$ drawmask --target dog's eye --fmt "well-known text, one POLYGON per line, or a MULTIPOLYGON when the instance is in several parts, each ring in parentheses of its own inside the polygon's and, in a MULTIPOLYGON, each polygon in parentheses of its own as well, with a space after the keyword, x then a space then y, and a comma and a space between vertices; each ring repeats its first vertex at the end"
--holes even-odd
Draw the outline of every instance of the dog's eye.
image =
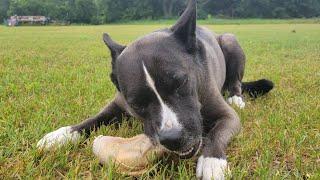
POLYGON ((175 91, 177 91, 183 87, 184 87, 185 84, 187 84, 188 78, 188 76, 187 75, 184 75, 180 76, 174 77, 174 81, 173 83, 175 84, 173 84, 175 91))
POLYGON ((163 77, 164 78, 159 80, 161 81, 156 82, 156 85, 157 89, 163 97, 167 97, 165 96, 176 94, 179 89, 183 89, 183 87, 187 84, 188 80, 188 76, 185 74, 179 73, 177 73, 175 74, 163 77))
POLYGON ((140 90, 135 93, 132 98, 128 100, 128 102, 131 108, 138 113, 144 113, 152 101, 156 98, 154 94, 149 90, 140 90))
POLYGON ((140 107, 136 105, 132 105, 132 107, 136 112, 140 114, 145 112, 146 108, 142 106, 140 107))

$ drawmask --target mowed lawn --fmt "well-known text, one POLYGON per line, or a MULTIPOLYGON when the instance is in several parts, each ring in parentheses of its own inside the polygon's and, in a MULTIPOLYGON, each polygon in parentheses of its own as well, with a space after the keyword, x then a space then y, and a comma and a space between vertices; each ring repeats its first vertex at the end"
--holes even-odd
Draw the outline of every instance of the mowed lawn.
MULTIPOLYGON (((75 124, 95 114, 114 97, 116 90, 109 79, 111 57, 102 40, 102 32, 108 32, 116 41, 127 44, 147 33, 166 26, 164 25, 110 25, 105 26, 34 27, 21 27, 11 28, 0 26, 0 179, 71 179, 84 178, 105 179, 132 178, 116 174, 113 168, 100 166, 92 152, 92 143, 95 136, 106 135, 129 137, 143 132, 142 124, 138 121, 124 122, 121 126, 115 125, 104 127, 76 145, 69 145, 60 149, 45 152, 37 151, 36 142, 47 133, 60 127, 75 124)), ((228 32, 236 34, 246 53, 247 57, 245 80, 249 81, 264 78, 273 80, 276 88, 267 96, 254 100, 246 99, 247 107, 243 110, 236 109, 241 119, 243 127, 241 132, 232 142, 228 148, 228 159, 233 179, 320 179, 320 173, 320 24, 265 24, 263 25, 207 25, 211 29, 219 33, 228 32)), ((196 160, 184 160, 172 162, 169 158, 165 158, 154 166, 142 179, 195 179, 196 160)))

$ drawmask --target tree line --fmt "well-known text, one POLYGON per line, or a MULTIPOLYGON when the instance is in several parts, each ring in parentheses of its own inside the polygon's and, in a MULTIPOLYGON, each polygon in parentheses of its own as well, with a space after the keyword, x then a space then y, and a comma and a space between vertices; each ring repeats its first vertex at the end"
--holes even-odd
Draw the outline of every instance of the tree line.
MULTIPOLYGON (((100 24, 119 21, 126 21, 142 19, 168 19, 177 17, 186 4, 186 0, 0 0, 0 20, 12 15, 40 15, 49 17, 53 20, 63 21, 73 23, 77 23, 100 24)), ((213 16, 228 18, 308 18, 320 16, 320 0, 198 0, 198 17, 204 19, 213 16)))

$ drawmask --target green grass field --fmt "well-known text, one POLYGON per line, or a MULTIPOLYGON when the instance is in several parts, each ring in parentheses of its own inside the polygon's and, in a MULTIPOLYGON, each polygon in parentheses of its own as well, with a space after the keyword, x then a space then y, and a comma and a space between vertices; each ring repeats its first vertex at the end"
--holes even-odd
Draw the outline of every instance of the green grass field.
MULTIPOLYGON (((104 127, 84 141, 49 152, 41 152, 36 149, 36 142, 47 133, 61 127, 77 123, 95 114, 112 99, 116 91, 109 79, 111 57, 102 40, 102 33, 107 32, 116 40, 124 44, 128 44, 140 36, 167 25, 107 25, 101 26, 37 27, 25 27, 9 28, 0 25, 0 179, 94 179, 131 178, 116 174, 112 168, 103 167, 99 165, 91 150, 94 137, 102 134, 129 137, 143 132, 141 123, 137 121, 124 122, 119 128, 115 126, 104 127)), ((228 148, 228 160, 234 179, 320 179, 320 24, 272 24, 252 25, 205 25, 216 32, 231 32, 236 34, 247 55, 245 81, 267 78, 275 82, 276 87, 270 94, 254 101, 247 100, 247 107, 243 110, 237 110, 241 118, 243 129, 228 148)), ((146 174, 141 179, 195 179, 195 162, 191 160, 182 160, 174 163, 165 158, 146 174)))

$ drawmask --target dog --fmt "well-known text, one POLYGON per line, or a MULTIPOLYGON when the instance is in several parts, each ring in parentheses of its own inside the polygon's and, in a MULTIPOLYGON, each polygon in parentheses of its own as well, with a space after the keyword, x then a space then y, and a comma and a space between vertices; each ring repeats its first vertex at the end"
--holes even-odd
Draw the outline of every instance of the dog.
POLYGON ((137 40, 128 46, 121 45, 112 40, 108 34, 103 34, 103 40, 111 52, 112 60, 112 72, 110 76, 113 83, 117 89, 117 93, 113 101, 108 104, 103 110, 94 117, 90 118, 79 124, 61 128, 44 136, 38 143, 38 147, 48 149, 65 144, 69 141, 77 141, 82 134, 89 135, 91 131, 98 129, 101 125, 108 125, 115 122, 120 122, 123 116, 132 116, 142 120, 144 127, 144 133, 156 144, 160 144, 168 150, 177 154, 182 158, 190 158, 200 153, 197 163, 196 172, 197 178, 206 179, 224 179, 224 174, 227 167, 226 147, 230 141, 241 129, 240 121, 236 111, 228 104, 234 104, 240 108, 244 108, 243 93, 247 92, 253 98, 268 93, 274 86, 271 81, 263 79, 258 81, 246 83, 242 82, 245 65, 245 55, 235 36, 231 34, 218 35, 203 27, 198 27, 196 23, 197 15, 196 0, 189 0, 187 7, 178 20, 171 28, 162 29, 151 33, 137 40), (226 93, 229 98, 224 99, 226 93))

